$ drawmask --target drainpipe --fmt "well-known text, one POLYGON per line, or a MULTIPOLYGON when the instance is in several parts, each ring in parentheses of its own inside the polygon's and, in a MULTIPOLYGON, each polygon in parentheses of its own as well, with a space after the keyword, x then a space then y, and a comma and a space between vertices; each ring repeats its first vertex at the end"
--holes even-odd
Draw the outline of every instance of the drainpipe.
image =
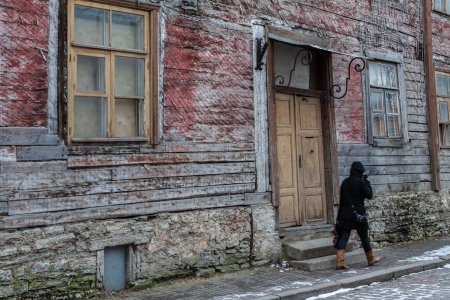
POLYGON ((426 94, 428 118, 429 136, 430 160, 431 175, 432 181, 432 188, 435 192, 440 190, 440 171, 439 152, 440 148, 439 141, 439 136, 438 119, 436 97, 436 83, 434 66, 433 61, 432 32, 432 0, 424 0, 424 31, 423 35, 424 45, 424 62, 425 74, 426 94))

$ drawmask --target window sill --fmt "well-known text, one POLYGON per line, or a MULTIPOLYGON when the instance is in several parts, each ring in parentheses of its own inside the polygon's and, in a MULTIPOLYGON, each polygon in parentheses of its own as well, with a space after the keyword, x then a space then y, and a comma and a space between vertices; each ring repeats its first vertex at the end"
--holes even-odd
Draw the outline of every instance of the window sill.
POLYGON ((146 142, 149 140, 146 138, 138 137, 135 137, 131 138, 72 138, 72 143, 106 143, 110 142, 113 143, 117 143, 124 142, 122 143, 133 142, 146 142))
POLYGON ((440 15, 444 17, 450 18, 450 12, 441 11, 439 10, 433 9, 433 12, 440 15))
POLYGON ((402 138, 373 138, 372 145, 375 147, 391 147, 402 148, 405 143, 404 142, 402 138))

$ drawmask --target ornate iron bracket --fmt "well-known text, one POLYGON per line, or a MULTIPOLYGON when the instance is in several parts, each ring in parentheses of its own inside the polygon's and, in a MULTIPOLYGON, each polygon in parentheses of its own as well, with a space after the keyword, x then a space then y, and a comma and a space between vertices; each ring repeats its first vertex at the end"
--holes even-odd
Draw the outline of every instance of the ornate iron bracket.
POLYGON ((255 42, 256 44, 256 65, 255 70, 262 70, 262 65, 264 64, 262 61, 262 60, 267 49, 268 45, 267 43, 263 42, 262 38, 256 38, 255 42))
POLYGON ((337 96, 341 91, 342 90, 341 86, 337 85, 333 85, 330 90, 330 94, 336 99, 340 99, 344 97, 347 93, 348 89, 348 83, 350 79, 351 67, 353 61, 357 60, 361 61, 362 65, 359 64, 361 63, 357 63, 354 67, 357 72, 362 72, 365 68, 365 62, 363 58, 358 57, 354 57, 349 63, 348 68, 348 77, 346 78, 345 91, 341 96, 337 96))
POLYGON ((305 49, 305 48, 298 51, 295 57, 293 67, 290 72, 289 77, 288 83, 285 85, 284 84, 285 78, 281 75, 277 75, 274 80, 276 85, 283 85, 289 87, 291 83, 292 78, 292 74, 295 72, 297 65, 297 61, 301 53, 306 53, 306 55, 301 57, 301 61, 302 65, 309 65, 311 62, 313 57, 312 53, 309 49, 305 49))

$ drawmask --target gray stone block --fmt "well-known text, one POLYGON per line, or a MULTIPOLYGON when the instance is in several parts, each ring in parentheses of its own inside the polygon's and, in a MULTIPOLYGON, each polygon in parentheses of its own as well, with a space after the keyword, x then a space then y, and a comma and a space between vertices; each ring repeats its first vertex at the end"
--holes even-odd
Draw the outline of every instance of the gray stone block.
MULTIPOLYGON (((295 260, 304 260, 331 255, 337 253, 332 244, 332 240, 329 236, 329 238, 322 238, 318 239, 301 241, 289 242, 283 245, 284 251, 287 256, 295 260)), ((353 244, 350 240, 347 246, 347 251, 351 251, 353 244)))
POLYGON ((296 289, 278 293, 273 295, 280 297, 279 299, 287 300, 292 299, 305 299, 312 296, 331 292, 335 291, 341 288, 341 284, 337 282, 329 282, 325 283, 318 284, 310 287, 296 289))
POLYGON ((342 288, 352 288, 364 285, 367 285, 376 282, 381 282, 390 280, 394 278, 394 273, 392 268, 387 269, 375 271, 369 273, 342 279, 337 281, 342 284, 342 288))

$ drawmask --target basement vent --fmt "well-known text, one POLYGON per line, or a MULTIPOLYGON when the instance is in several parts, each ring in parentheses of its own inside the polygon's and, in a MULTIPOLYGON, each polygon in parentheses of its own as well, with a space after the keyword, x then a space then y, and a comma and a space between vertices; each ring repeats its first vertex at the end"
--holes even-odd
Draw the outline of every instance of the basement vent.
POLYGON ((104 286, 107 292, 119 291, 126 287, 126 250, 127 246, 120 246, 116 247, 108 247, 104 249, 104 276, 103 278, 104 282, 104 286))

